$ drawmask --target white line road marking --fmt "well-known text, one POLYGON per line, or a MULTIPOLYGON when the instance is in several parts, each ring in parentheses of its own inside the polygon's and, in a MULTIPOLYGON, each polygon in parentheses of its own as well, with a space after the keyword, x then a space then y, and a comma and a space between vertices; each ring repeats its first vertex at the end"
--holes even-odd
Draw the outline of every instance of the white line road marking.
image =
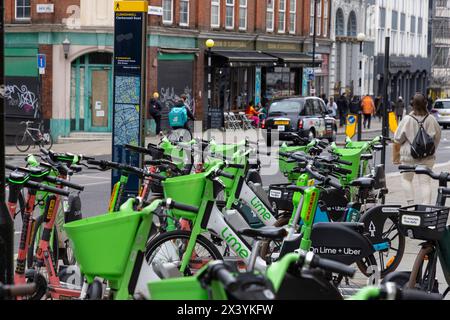
POLYGON ((87 175, 78 175, 73 178, 83 178, 98 179, 107 180, 111 180, 110 178, 102 177, 103 176, 87 175))
POLYGON ((99 182, 95 183, 85 184, 82 186, 87 187, 91 186, 100 185, 109 184, 111 182, 107 181, 103 181, 105 182, 99 182))

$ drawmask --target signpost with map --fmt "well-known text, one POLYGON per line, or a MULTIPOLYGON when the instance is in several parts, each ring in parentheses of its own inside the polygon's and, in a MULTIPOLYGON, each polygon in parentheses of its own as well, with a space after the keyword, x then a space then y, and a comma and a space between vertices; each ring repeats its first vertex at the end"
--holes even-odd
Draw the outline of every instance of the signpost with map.
MULTIPOLYGON (((114 42, 114 67, 113 110, 112 161, 127 164, 138 167, 142 167, 142 157, 136 153, 132 153, 124 148, 125 143, 142 147, 145 141, 144 126, 146 59, 146 38, 148 5, 147 1, 115 1, 114 5, 115 15, 114 42)), ((131 176, 127 185, 124 190, 124 199, 137 195, 139 188, 139 181, 137 177, 131 176)), ((114 170, 112 174, 112 187, 120 180, 120 172, 114 170)))

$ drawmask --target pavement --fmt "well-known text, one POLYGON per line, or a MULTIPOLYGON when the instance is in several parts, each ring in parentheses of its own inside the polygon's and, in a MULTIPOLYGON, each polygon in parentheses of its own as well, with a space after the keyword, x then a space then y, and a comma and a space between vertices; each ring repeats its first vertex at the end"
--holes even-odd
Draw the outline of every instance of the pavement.
MULTIPOLYGON (((83 206, 83 216, 86 217, 102 214, 107 211, 109 197, 111 190, 111 173, 88 170, 73 177, 73 182, 85 185, 86 189, 81 195, 83 206)), ((99 159, 111 159, 111 140, 107 141, 96 141, 65 144, 54 144, 53 150, 59 152, 69 152, 94 156, 99 159)), ((404 205, 404 192, 401 185, 401 177, 396 167, 392 165, 390 159, 391 150, 388 147, 387 156, 387 184, 389 191, 387 198, 387 203, 392 203, 404 205)), ((437 164, 434 171, 446 171, 450 172, 450 131, 443 131, 442 142, 438 149, 437 156, 437 164)), ((264 185, 268 185, 274 183, 281 183, 285 182, 284 177, 278 173, 276 162, 273 158, 268 157, 262 169, 263 181, 264 185)), ((405 253, 402 261, 398 269, 400 271, 406 271, 411 269, 415 258, 419 250, 420 241, 407 239, 405 253)), ((7 157, 6 161, 18 165, 23 164, 23 157, 26 153, 18 153, 12 145, 6 148, 7 157)), ((440 284, 441 293, 447 287, 443 273, 440 267, 438 269, 437 278, 440 284)), ((234 138, 235 141, 239 141, 250 134, 250 140, 256 140, 261 141, 259 136, 251 137, 251 132, 239 132, 234 138)), ((368 132, 364 131, 364 138, 368 139, 380 133, 375 120, 373 131, 368 132)), ((210 134, 219 142, 225 139, 230 142, 229 137, 225 137, 222 132, 217 131, 210 134)), ((438 183, 433 180, 434 200, 436 197, 438 183)), ((157 137, 147 137, 146 142, 158 142, 157 137)), ((420 196, 420 186, 416 183, 416 190, 420 196)), ((16 221, 16 230, 20 230, 20 222, 16 221)), ((345 136, 339 135, 338 141, 344 141, 345 136)), ((38 149, 30 149, 31 154, 34 152, 39 153, 38 149)), ((18 243, 18 231, 16 237, 18 243)))

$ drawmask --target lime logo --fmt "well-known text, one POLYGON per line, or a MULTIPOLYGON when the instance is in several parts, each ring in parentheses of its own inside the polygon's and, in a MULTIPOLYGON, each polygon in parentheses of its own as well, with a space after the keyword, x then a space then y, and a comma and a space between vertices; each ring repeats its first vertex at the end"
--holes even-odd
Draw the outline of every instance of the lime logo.
POLYGON ((266 209, 263 203, 256 197, 254 197, 251 201, 251 206, 252 204, 253 208, 264 221, 270 221, 271 216, 270 212, 266 209))
POLYGON ((221 234, 223 238, 238 255, 242 258, 248 258, 249 256, 249 251, 241 244, 239 239, 235 237, 228 227, 227 227, 222 230, 221 234))
POLYGON ((348 119, 348 123, 352 125, 353 124, 357 121, 356 120, 355 116, 349 116, 348 119))

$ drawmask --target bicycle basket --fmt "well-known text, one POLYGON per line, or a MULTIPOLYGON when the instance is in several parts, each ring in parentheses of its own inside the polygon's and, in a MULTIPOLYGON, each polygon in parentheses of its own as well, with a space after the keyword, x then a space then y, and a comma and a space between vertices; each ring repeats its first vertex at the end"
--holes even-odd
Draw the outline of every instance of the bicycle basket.
POLYGON ((139 212, 127 213, 116 212, 92 217, 65 224, 64 228, 73 244, 75 257, 80 266, 81 272, 87 276, 93 278, 96 276, 110 280, 114 280, 120 278, 124 273, 142 213, 139 212))
POLYGON ((422 205, 414 205, 405 207, 399 209, 399 231, 405 236, 415 239, 429 241, 437 241, 443 236, 446 226, 450 208, 422 205))
MULTIPOLYGON (((164 195, 166 199, 169 198, 173 199, 175 202, 192 206, 196 207, 200 207, 202 200, 205 186, 206 182, 206 173, 198 173, 166 179, 163 183, 164 195)), ((192 218, 194 217, 192 213, 176 209, 172 209, 172 212, 175 216, 180 217, 192 218)))

